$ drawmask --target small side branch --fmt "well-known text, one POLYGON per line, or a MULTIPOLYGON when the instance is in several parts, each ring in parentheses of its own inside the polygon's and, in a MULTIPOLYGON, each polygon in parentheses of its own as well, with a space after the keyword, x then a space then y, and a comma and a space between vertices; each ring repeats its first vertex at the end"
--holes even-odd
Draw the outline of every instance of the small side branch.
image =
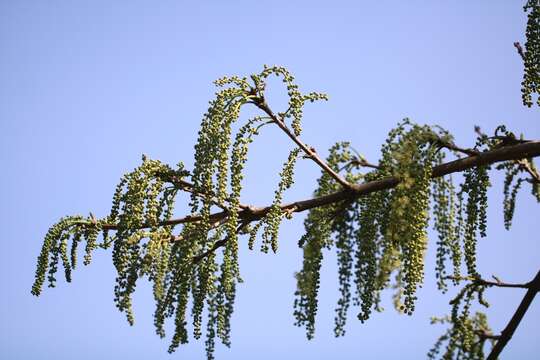
POLYGON ((540 181, 540 173, 536 169, 531 166, 530 162, 524 159, 519 159, 521 160, 516 160, 516 161, 523 170, 529 173, 531 177, 531 181, 539 183, 540 181))
POLYGON ((445 141, 441 139, 436 139, 434 142, 441 147, 443 147, 453 151, 456 152, 465 154, 469 156, 474 156, 480 154, 479 150, 469 149, 459 147, 453 143, 445 141))
POLYGON ((254 100, 254 104, 260 109, 266 113, 291 140, 301 148, 306 155, 316 163, 346 189, 350 189, 351 185, 347 181, 331 168, 317 153, 313 147, 309 147, 304 143, 287 127, 285 123, 281 118, 274 114, 267 104, 264 99, 258 99, 254 100))
MULTIPOLYGON (((212 191, 208 191, 204 192, 199 190, 196 190, 194 184, 175 176, 169 176, 164 174, 162 175, 163 179, 164 179, 180 189, 186 192, 192 193, 201 198, 210 200, 213 204, 223 209, 224 210, 228 210, 227 205, 218 202, 216 198, 212 191)), ((241 204, 238 206, 241 208, 245 207, 245 205, 241 204)))
POLYGON ((380 166, 373 164, 362 158, 355 158, 347 163, 338 170, 341 171, 345 169, 348 169, 353 166, 358 167, 366 167, 375 169, 380 170, 380 166))
POLYGON ((506 283, 499 281, 491 281, 480 278, 466 277, 445 276, 445 279, 453 280, 458 281, 470 281, 475 284, 483 286, 492 286, 506 288, 517 288, 530 289, 530 283, 520 284, 506 283))

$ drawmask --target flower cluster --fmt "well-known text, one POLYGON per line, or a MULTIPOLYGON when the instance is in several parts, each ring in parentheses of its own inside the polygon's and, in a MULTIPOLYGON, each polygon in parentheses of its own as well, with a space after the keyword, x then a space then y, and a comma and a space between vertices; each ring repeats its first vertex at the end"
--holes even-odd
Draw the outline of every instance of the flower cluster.
MULTIPOLYGON (((305 326, 308 339, 313 338, 315 329, 315 319, 318 304, 317 297, 319 288, 320 272, 324 248, 330 248, 333 244, 331 237, 333 231, 337 233, 337 241, 339 250, 338 259, 340 266, 340 289, 342 296, 336 318, 336 334, 341 334, 344 330, 347 309, 350 301, 350 281, 352 266, 352 258, 350 242, 349 215, 351 203, 337 204, 312 209, 304 222, 306 232, 299 241, 299 246, 303 248, 304 257, 302 270, 296 273, 297 285, 294 314, 297 326, 305 326)), ((343 166, 347 167, 353 157, 348 143, 339 143, 331 148, 327 163, 333 170, 337 171, 343 166)), ((339 184, 324 170, 318 181, 318 187, 314 195, 319 196, 327 195, 339 189, 339 184)), ((348 169, 350 176, 348 180, 358 180, 352 170, 348 169)))
POLYGON ((71 272, 76 268, 78 244, 82 241, 86 241, 84 261, 84 265, 88 265, 91 261, 92 253, 98 246, 105 247, 105 243, 97 245, 97 239, 98 235, 101 230, 105 220, 98 220, 91 214, 86 218, 80 215, 63 217, 49 229, 45 237, 41 251, 38 257, 34 283, 32 287, 31 293, 36 296, 40 296, 47 275, 48 287, 55 287, 57 270, 60 260, 64 268, 66 282, 71 282, 72 276, 71 272), (71 239, 71 248, 68 256, 68 244, 71 239))
MULTIPOLYGON (((335 336, 344 336, 347 315, 351 302, 359 307, 358 318, 363 322, 369 318, 373 310, 382 310, 379 304, 382 289, 395 288, 394 302, 397 310, 410 315, 414 310, 417 288, 423 283, 429 212, 433 213, 433 224, 438 233, 436 256, 436 275, 439 289, 447 291, 446 279, 451 278, 456 286, 460 282, 462 265, 466 266, 468 277, 479 277, 476 267, 476 238, 486 236, 487 190, 490 185, 487 164, 464 171, 462 183, 455 187, 451 176, 433 176, 433 170, 444 162, 447 154, 461 152, 479 154, 507 144, 513 140, 505 128, 498 128, 494 137, 480 134, 475 149, 459 149, 447 131, 438 127, 419 126, 406 119, 391 131, 382 149, 382 158, 375 170, 362 174, 357 169, 366 162, 346 143, 339 143, 332 147, 327 162, 337 172, 345 171, 346 180, 356 183, 360 180, 373 183, 393 177, 399 181, 394 188, 370 193, 353 200, 311 209, 305 221, 305 233, 298 243, 304 253, 303 268, 296 275, 297 285, 294 313, 296 326, 304 326, 309 340, 314 336, 321 266, 325 249, 337 248, 340 297, 336 306, 335 336), (447 262, 451 262, 451 276, 447 275, 447 262)), ((483 348, 470 343, 478 328, 484 325, 483 314, 469 319, 469 308, 474 294, 478 294, 482 302, 483 288, 476 283, 466 287, 456 299, 453 316, 448 320, 453 323, 451 349, 458 347, 469 354, 480 354, 483 348), (457 312, 463 298, 467 298, 463 313, 458 316, 457 312)), ((322 196, 339 190, 339 184, 327 173, 323 171, 315 196, 322 196)), ((524 169, 518 162, 510 162, 512 169, 524 169)), ((527 167, 535 168, 531 161, 527 167)))
POLYGON ((489 305, 483 297, 484 292, 486 287, 473 282, 462 289, 450 303, 452 307, 451 315, 441 318, 432 317, 431 324, 442 323, 440 324, 449 323, 450 327, 444 334, 440 336, 428 354, 428 359, 435 359, 440 352, 443 344, 447 343, 442 359, 484 360, 484 348, 487 341, 491 341, 492 347, 496 338, 493 334, 488 324, 486 315, 481 312, 477 312, 471 317, 471 308, 472 302, 476 296, 483 306, 488 307, 489 305))
MULTIPOLYGON (((175 326, 168 352, 189 341, 188 310, 190 305, 194 339, 200 339, 205 324, 207 358, 213 360, 216 338, 228 347, 237 286, 241 281, 238 255, 240 235, 249 235, 248 248, 253 249, 258 233, 262 229, 261 252, 278 251, 278 232, 281 222, 300 209, 299 203, 283 206, 284 193, 293 185, 295 165, 303 153, 323 168, 314 196, 318 197, 346 195, 333 202, 311 208, 304 222, 305 232, 298 243, 303 252, 302 268, 296 275, 297 287, 294 304, 295 325, 305 327, 308 339, 314 337, 321 267, 325 251, 335 247, 337 253, 339 292, 335 315, 335 336, 344 336, 348 313, 352 305, 358 308, 357 317, 363 322, 369 319, 373 310, 380 311, 381 292, 389 287, 395 289, 394 302, 398 311, 411 315, 414 311, 417 289, 423 284, 428 221, 431 207, 438 236, 436 255, 436 273, 439 289, 447 290, 447 263, 451 261, 454 285, 461 280, 461 268, 466 265, 468 278, 479 278, 476 266, 477 238, 486 236, 487 192, 489 185, 489 164, 464 170, 462 184, 454 185, 452 177, 439 174, 446 155, 460 151, 475 155, 521 141, 503 127, 498 127, 493 138, 480 133, 475 149, 459 149, 446 131, 438 127, 419 126, 406 119, 390 132, 381 150, 381 159, 377 165, 370 164, 347 142, 338 143, 331 148, 325 162, 299 139, 303 107, 307 101, 326 100, 326 95, 318 93, 301 94, 292 76, 284 67, 272 66, 248 78, 224 77, 215 82, 220 89, 203 118, 195 147, 194 170, 188 173, 180 162, 175 168, 143 156, 142 164, 122 177, 115 191, 109 215, 103 218, 72 216, 63 218, 48 230, 39 256, 32 294, 39 295, 47 278, 50 288, 55 286, 59 262, 63 265, 66 280, 71 282, 72 270, 76 267, 79 243, 85 241, 84 265, 90 264, 94 249, 112 247, 112 260, 117 271, 114 299, 117 308, 126 314, 129 323, 133 325, 132 297, 139 279, 146 277, 152 282, 155 302, 154 323, 158 336, 165 337, 165 322, 172 317, 175 326), (242 184, 249 146, 265 125, 277 125, 296 145, 284 163, 271 207, 257 209, 240 203, 242 184), (289 95, 288 109, 275 115, 265 101, 266 80, 273 74, 282 78, 289 95), (182 191, 190 193, 190 215, 172 220, 177 195, 182 191), (264 113, 239 124, 242 107, 250 103, 264 113), (361 181, 368 186, 393 183, 360 196, 361 181)), ((481 358, 484 344, 477 336, 489 332, 484 315, 469 316, 471 302, 476 296, 482 304, 484 286, 474 282, 464 287, 453 301, 452 315, 447 320, 453 325, 430 353, 431 358, 438 354, 442 342, 449 341, 445 358, 452 358, 456 352, 466 354, 472 359, 481 358)), ((540 184, 535 166, 531 159, 504 162, 496 168, 506 170, 504 210, 505 226, 510 227, 518 191, 525 181, 532 183, 532 193, 540 202, 540 184), (519 176, 531 174, 532 179, 519 176)))

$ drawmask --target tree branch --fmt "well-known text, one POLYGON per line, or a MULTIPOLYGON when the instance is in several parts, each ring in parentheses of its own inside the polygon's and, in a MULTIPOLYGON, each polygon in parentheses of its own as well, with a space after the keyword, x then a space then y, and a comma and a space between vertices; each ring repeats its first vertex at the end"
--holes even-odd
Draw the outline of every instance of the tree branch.
POLYGON ((508 342, 512 337, 514 333, 528 309, 537 293, 540 291, 540 271, 539 271, 532 281, 528 283, 528 289, 520 304, 509 322, 505 328, 501 333, 498 340, 486 360, 496 360, 508 342))
POLYGON ((470 281, 475 284, 486 286, 492 286, 506 288, 517 288, 530 289, 530 283, 520 284, 506 283, 499 281, 489 281, 481 278, 465 277, 446 276, 445 279, 460 281, 470 281))
POLYGON ((361 167, 367 167, 379 170, 381 168, 377 165, 373 164, 362 158, 356 158, 352 160, 351 160, 346 164, 339 169, 339 171, 343 171, 341 170, 347 169, 352 166, 361 167))
MULTIPOLYGON (((503 147, 446 163, 437 166, 433 169, 432 177, 435 178, 462 171, 483 165, 491 164, 502 161, 517 160, 525 158, 532 158, 540 156, 540 141, 531 141, 523 143, 503 147)), ((353 200, 361 196, 378 191, 390 189, 394 187, 399 183, 399 179, 395 177, 389 177, 384 179, 358 184, 351 184, 351 188, 346 189, 327 195, 281 205, 282 211, 295 212, 302 212, 317 207, 329 205, 346 199, 353 200)), ((273 206, 257 207, 247 206, 238 213, 239 218, 248 222, 259 220, 265 216, 273 206)), ((189 215, 184 217, 165 221, 159 224, 162 226, 172 226, 185 223, 196 222, 201 221, 201 216, 195 215, 189 215)), ((217 221, 228 217, 228 211, 221 211, 210 215, 210 221, 217 221)), ((118 230, 117 224, 106 224, 102 226, 104 230, 118 230)), ((149 227, 149 225, 143 224, 141 228, 149 227)))

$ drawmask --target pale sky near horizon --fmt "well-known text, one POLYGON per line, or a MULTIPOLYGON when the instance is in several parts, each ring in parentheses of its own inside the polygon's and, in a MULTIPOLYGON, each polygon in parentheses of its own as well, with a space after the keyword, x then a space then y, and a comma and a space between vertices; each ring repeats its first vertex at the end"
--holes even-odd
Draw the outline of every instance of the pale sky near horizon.
MULTIPOLYGON (((136 324, 131 328, 113 304, 114 270, 109 252, 96 252, 91 266, 77 268, 70 285, 59 276, 58 288, 45 290, 38 299, 29 294, 44 233, 59 217, 70 214, 106 216, 114 188, 121 175, 137 166, 143 153, 174 165, 181 160, 191 169, 199 122, 215 91, 212 81, 224 75, 247 75, 261 70, 264 64, 284 65, 294 74, 302 91, 324 91, 331 97, 327 102, 306 105, 303 139, 324 155, 335 141, 348 140, 371 161, 376 161, 387 132, 406 116, 419 123, 438 124, 450 130, 463 147, 475 144, 474 124, 489 133, 500 123, 530 139, 540 139, 540 109, 521 105, 522 63, 512 44, 523 40, 526 20, 521 1, 285 1, 47 1, 0 1, 0 142, 4 170, 0 182, 2 226, 0 268, 3 290, 0 299, 0 359, 204 359, 204 341, 193 341, 170 356, 167 352, 170 336, 163 340, 155 335, 152 318, 153 304, 150 287, 140 284, 134 303, 136 324)), ((294 272, 301 267, 301 252, 295 244, 302 233, 303 213, 282 225, 278 255, 241 250, 241 271, 245 282, 239 286, 232 326, 232 348, 217 346, 216 359, 422 359, 445 328, 428 324, 430 316, 448 314, 451 295, 437 292, 434 277, 434 233, 427 256, 426 279, 413 317, 398 315, 391 307, 391 293, 385 293, 386 310, 362 325, 350 311, 346 337, 333 338, 334 305, 338 297, 335 254, 325 253, 315 340, 307 342, 304 329, 293 326, 294 272)), ((509 282, 527 282, 538 272, 540 247, 537 234, 539 207, 526 187, 519 195, 513 228, 507 233, 502 224, 502 175, 493 173, 490 197, 488 238, 479 240, 479 270, 488 278, 492 273, 509 282)), ((280 168, 291 146, 280 132, 269 127, 253 145, 245 179, 244 202, 264 205, 271 201, 280 168)), ((540 351, 540 299, 536 300, 500 358, 505 359, 529 359, 540 351)), ((504 327, 524 294, 520 289, 492 289, 486 293, 493 306, 486 310, 495 333, 504 327)), ((286 193, 285 201, 310 197, 320 172, 314 164, 303 160, 298 167, 296 185, 286 193)), ((283 100, 276 94, 275 106, 283 100)))

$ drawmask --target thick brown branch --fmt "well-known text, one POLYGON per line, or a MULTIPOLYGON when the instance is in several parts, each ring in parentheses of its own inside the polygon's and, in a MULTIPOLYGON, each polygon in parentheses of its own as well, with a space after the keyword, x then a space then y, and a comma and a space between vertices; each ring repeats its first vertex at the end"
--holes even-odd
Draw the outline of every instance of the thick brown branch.
POLYGON ((336 172, 318 155, 314 148, 310 147, 305 144, 289 129, 281 118, 275 115, 264 100, 265 99, 259 99, 253 103, 268 115, 288 137, 302 149, 306 155, 321 167, 325 171, 331 176, 340 184, 346 188, 350 188, 351 184, 350 184, 342 177, 336 172))
MULTIPOLYGON (((446 163, 435 167, 432 173, 433 178, 439 177, 453 173, 459 172, 479 166, 503 161, 516 160, 526 158, 532 158, 540 156, 540 141, 532 141, 524 143, 500 148, 446 163)), ((378 191, 390 189, 394 187, 399 183, 399 179, 394 177, 390 177, 384 179, 358 184, 353 184, 350 189, 346 189, 327 195, 309 199, 294 202, 282 205, 281 210, 291 212, 302 212, 317 207, 329 205, 346 199, 353 200, 361 196, 378 191)), ((260 207, 254 207, 248 206, 239 212, 239 218, 250 222, 263 218, 270 210, 272 206, 260 207)), ((162 226, 180 224, 200 221, 202 217, 195 215, 189 215, 184 217, 170 220, 161 223, 162 226)), ((227 210, 210 215, 210 221, 216 221, 225 218, 228 214, 227 210)), ((115 230, 118 228, 116 224, 105 224, 102 229, 115 230)), ((149 227, 145 225, 141 227, 149 227)))
POLYGON ((516 311, 507 325, 501 333, 499 338, 486 360, 496 360, 513 335, 536 295, 540 290, 540 272, 539 270, 534 279, 530 282, 526 293, 516 311))

